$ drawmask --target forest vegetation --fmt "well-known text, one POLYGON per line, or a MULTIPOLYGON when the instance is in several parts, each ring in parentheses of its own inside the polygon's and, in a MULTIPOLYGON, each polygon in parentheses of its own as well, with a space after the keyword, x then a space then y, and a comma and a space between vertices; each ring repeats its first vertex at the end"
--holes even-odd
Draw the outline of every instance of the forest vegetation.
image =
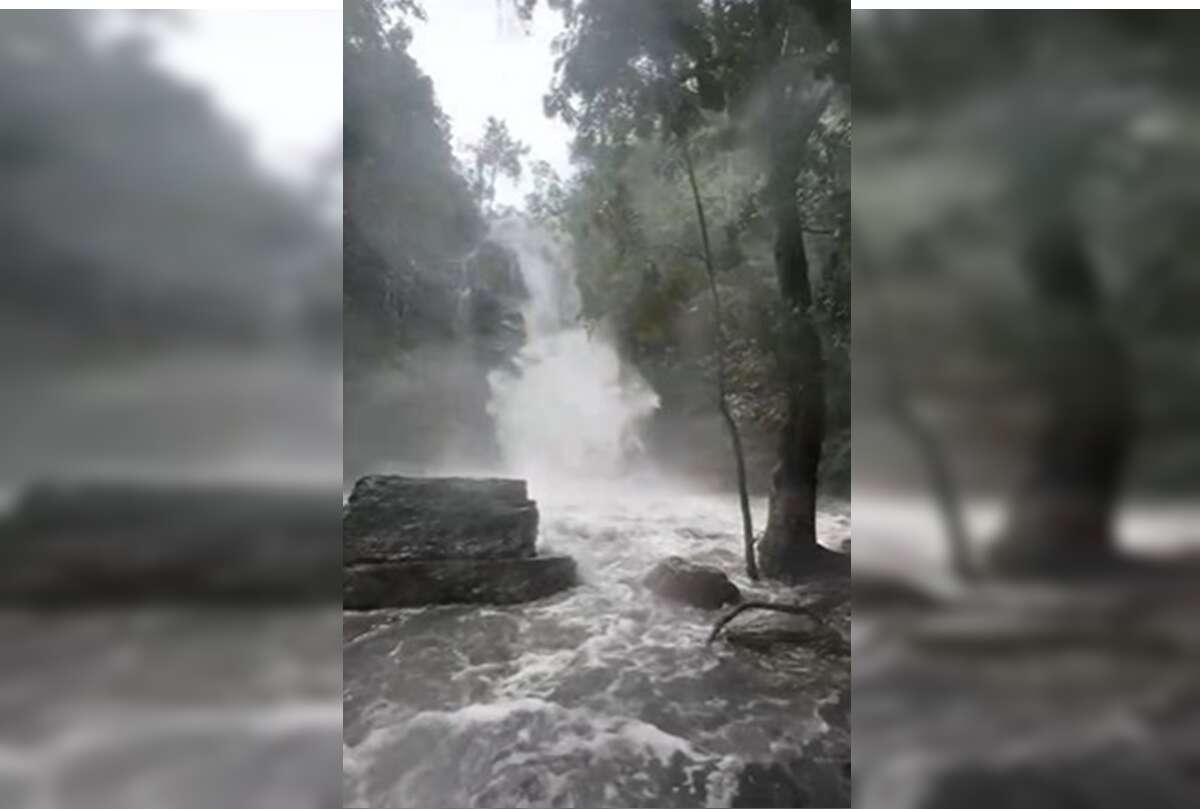
MULTIPOLYGON (((662 396, 662 408, 648 439, 665 456, 689 442, 672 435, 670 423, 702 418, 719 450, 722 485, 734 486, 734 467, 713 393, 721 376, 731 416, 746 436, 750 486, 773 497, 761 550, 773 572, 794 571, 813 560, 816 494, 849 495, 850 175, 849 8, 838 2, 549 2, 566 22, 556 45, 556 79, 545 95, 545 113, 562 118, 574 131, 574 174, 564 178, 510 135, 503 121, 490 119, 483 139, 457 154, 432 84, 408 52, 412 25, 424 13, 416 3, 360 0, 347 6, 345 114, 345 310, 347 386, 382 365, 399 367, 432 345, 454 343, 455 286, 463 259, 486 238, 489 218, 518 213, 495 203, 496 179, 530 176, 533 186, 520 212, 562 235, 577 262, 584 320, 612 334, 620 351, 662 396)), ((536 4, 520 0, 517 11, 529 15, 536 4)))

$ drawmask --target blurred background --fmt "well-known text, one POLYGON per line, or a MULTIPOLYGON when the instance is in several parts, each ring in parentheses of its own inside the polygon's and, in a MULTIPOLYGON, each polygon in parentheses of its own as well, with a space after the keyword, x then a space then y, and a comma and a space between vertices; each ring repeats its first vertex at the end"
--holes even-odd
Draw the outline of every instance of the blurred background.
POLYGON ((0 12, 0 370, 0 604, 0 805, 8 807, 334 806, 338 804, 340 706, 339 513, 334 491, 341 474, 341 16, 336 12, 0 12))
POLYGON ((854 12, 853 283, 853 526, 855 535, 854 708, 855 802, 854 806, 1041 806, 1196 805, 1200 722, 1194 596, 1200 535, 1200 280, 1196 224, 1200 194, 1200 105, 1197 94, 1199 17, 1176 12, 854 12))

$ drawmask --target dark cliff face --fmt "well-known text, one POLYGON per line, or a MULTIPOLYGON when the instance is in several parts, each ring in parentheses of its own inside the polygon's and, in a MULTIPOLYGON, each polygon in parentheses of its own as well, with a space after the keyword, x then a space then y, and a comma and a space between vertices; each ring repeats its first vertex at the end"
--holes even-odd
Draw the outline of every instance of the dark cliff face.
POLYGON ((464 266, 464 282, 459 294, 465 305, 460 313, 460 332, 473 346, 477 357, 483 366, 489 369, 508 361, 520 348, 526 340, 526 327, 522 309, 529 296, 517 255, 507 248, 491 240, 484 242, 464 266))
POLYGON ((346 7, 344 35, 343 388, 343 471, 347 480, 387 462, 419 469, 446 463, 488 466, 497 460, 493 426, 487 412, 488 372, 511 358, 526 339, 521 307, 528 297, 515 254, 487 240, 488 222, 452 148, 452 126, 438 105, 433 84, 409 52, 414 11, 408 3, 386 11, 376 3, 353 2, 346 7))
POLYGON ((382 314, 369 329, 353 330, 348 320, 345 352, 354 358, 354 370, 347 373, 344 391, 344 470, 347 480, 387 462, 418 468, 444 463, 492 467, 499 459, 493 422, 486 409, 489 398, 488 372, 511 361, 527 339, 523 309, 529 297, 518 258, 513 251, 491 240, 482 242, 464 258, 433 265, 392 265, 378 252, 366 250, 346 257, 347 279, 390 277, 389 283, 375 289, 370 300, 382 314))

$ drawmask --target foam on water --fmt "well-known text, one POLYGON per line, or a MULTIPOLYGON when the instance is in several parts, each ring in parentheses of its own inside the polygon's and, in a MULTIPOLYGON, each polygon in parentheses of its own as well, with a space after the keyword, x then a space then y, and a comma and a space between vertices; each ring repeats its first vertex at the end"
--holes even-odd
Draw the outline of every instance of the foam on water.
MULTIPOLYGON (((527 343, 511 363, 489 375, 491 413, 508 475, 527 479, 540 511, 539 551, 568 554, 576 560, 583 582, 574 589, 534 603, 504 607, 452 606, 356 615, 357 630, 344 645, 344 805, 380 807, 662 806, 727 806, 743 765, 807 756, 836 768, 849 757, 849 728, 831 729, 815 714, 821 702, 848 688, 848 666, 808 652, 784 658, 760 657, 705 643, 714 614, 657 601, 641 583, 651 566, 673 554, 724 569, 747 593, 765 596, 742 577, 740 518, 735 494, 706 496, 657 478, 644 456, 639 431, 659 399, 601 332, 579 322, 579 296, 569 255, 549 235, 515 221, 497 225, 492 236, 516 251, 530 296, 525 311, 527 343)), ((818 530, 834 545, 848 534, 846 519, 823 513, 818 530)), ((767 504, 755 502, 760 524, 767 504)))
POLYGON ((7 652, 0 668, 0 699, 6 719, 0 728, 0 805, 17 809, 99 809, 169 807, 334 805, 338 783, 337 742, 342 717, 337 698, 341 664, 328 645, 336 638, 341 611, 325 608, 255 611, 202 608, 140 608, 60 612, 54 615, 9 611, 0 615, 0 640, 7 652))
MULTIPOLYGON (((789 759, 802 751, 814 757, 848 756, 848 731, 828 728, 815 711, 849 683, 844 663, 804 651, 789 658, 761 657, 705 642, 714 614, 658 601, 640 583, 647 569, 666 555, 677 554, 725 569, 750 595, 764 595, 741 575, 738 504, 733 496, 704 496, 675 489, 576 486, 532 490, 542 514, 541 544, 579 559, 586 579, 581 586, 551 599, 509 607, 446 607, 378 612, 375 626, 346 644, 344 672, 345 804, 364 806, 727 806, 739 771, 747 763, 789 759)), ((836 544, 849 532, 844 518, 823 513, 819 527, 827 544, 836 544)), ((760 520, 766 503, 756 500, 760 520)))

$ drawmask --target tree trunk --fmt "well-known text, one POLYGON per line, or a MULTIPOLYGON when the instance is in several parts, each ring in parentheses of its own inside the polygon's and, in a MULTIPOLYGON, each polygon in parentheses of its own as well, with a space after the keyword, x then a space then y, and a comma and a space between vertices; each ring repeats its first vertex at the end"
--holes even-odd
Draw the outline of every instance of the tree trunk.
POLYGON ((729 432, 735 463, 736 476, 743 529, 743 541, 747 577, 754 581, 760 577, 754 549, 754 534, 743 445, 739 428, 728 403, 728 399, 723 312, 709 236, 705 212, 687 142, 682 140, 680 145, 693 199, 702 240, 704 259, 714 310, 714 337, 716 361, 716 404, 729 432))
POLYGON ((779 360, 787 394, 787 414, 778 449, 778 462, 773 472, 767 530, 758 545, 759 569, 768 578, 795 580, 833 565, 842 566, 849 560, 816 544, 816 507, 818 476, 825 425, 824 361, 822 347, 813 319, 811 289, 801 221, 796 199, 797 161, 780 159, 776 153, 767 192, 769 208, 776 232, 774 255, 778 280, 786 310, 779 360))
POLYGON ((1113 528, 1116 505, 1135 434, 1132 373, 1128 355, 1115 330, 1103 316, 1096 274, 1078 235, 1068 224, 1048 224, 1035 240, 1026 264, 1034 287, 1040 340, 1037 349, 1037 393, 1041 401, 1041 422, 1036 433, 1031 465, 1010 509, 1007 526, 988 557, 991 569, 1013 575, 1067 575, 1092 571, 1117 561, 1113 528))

